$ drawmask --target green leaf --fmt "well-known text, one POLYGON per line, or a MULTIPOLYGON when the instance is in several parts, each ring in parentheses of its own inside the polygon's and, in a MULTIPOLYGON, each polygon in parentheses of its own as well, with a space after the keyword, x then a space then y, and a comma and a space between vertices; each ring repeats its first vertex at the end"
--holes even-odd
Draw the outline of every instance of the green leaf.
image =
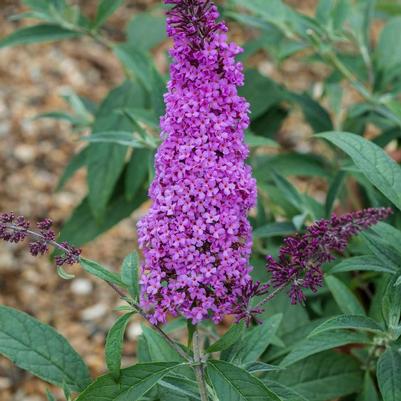
POLYGON ((297 177, 301 176, 310 177, 328 177, 329 175, 325 165, 325 161, 316 155, 310 154, 288 153, 282 153, 274 156, 266 155, 255 156, 253 162, 256 166, 255 170, 260 171, 261 176, 259 180, 267 180, 266 170, 272 168, 280 173, 283 177, 293 176, 297 177))
POLYGON ((35 116, 34 118, 35 120, 42 119, 51 119, 70 122, 69 123, 73 126, 78 127, 86 127, 90 125, 89 121, 85 121, 76 116, 70 114, 66 112, 60 111, 53 111, 51 112, 41 113, 35 116))
POLYGON ((146 178, 150 173, 152 166, 151 164, 153 160, 153 152, 149 149, 135 149, 133 152, 127 167, 127 170, 125 178, 125 195, 128 200, 133 199, 138 191, 144 184, 146 178))
POLYGON ((121 287, 126 287, 126 286, 117 273, 112 272, 96 262, 82 257, 80 259, 80 263, 84 270, 89 273, 103 280, 117 285, 121 287))
POLYGON ((108 333, 106 340, 105 353, 106 363, 112 377, 117 381, 118 381, 120 377, 121 359, 123 346, 123 342, 125 330, 129 320, 134 313, 134 312, 120 316, 119 318, 112 327, 108 333))
POLYGON ((377 322, 370 318, 365 316, 355 315, 340 315, 329 319, 325 321, 313 330, 308 336, 309 337, 319 334, 323 332, 335 330, 340 329, 351 329, 370 332, 375 333, 383 333, 383 329, 377 322))
POLYGON ((122 281, 127 287, 129 291, 131 296, 135 299, 139 298, 140 291, 139 280, 139 270, 140 264, 139 257, 137 252, 133 252, 126 256, 123 262, 121 270, 121 277, 122 281))
POLYGON ((266 21, 274 25, 287 32, 288 32, 288 27, 287 25, 291 18, 293 13, 291 9, 285 4, 280 0, 271 0, 267 2, 263 0, 233 0, 239 5, 245 7, 256 14, 261 16, 266 21))
POLYGON ((279 383, 266 379, 264 379, 263 382, 284 401, 308 401, 303 395, 296 391, 291 388, 279 383))
POLYGON ((153 110, 149 110, 136 108, 133 108, 129 109, 124 109, 120 110, 122 113, 130 117, 137 124, 141 123, 146 125, 156 130, 159 130, 160 128, 159 118, 158 118, 153 110))
POLYGON ((399 39, 401 36, 401 17, 391 18, 390 20, 381 31, 376 49, 375 57, 378 65, 383 71, 388 71, 395 67, 400 67, 401 63, 401 45, 399 39))
POLYGON ((92 211, 96 219, 100 221, 104 218, 107 205, 119 177, 123 170, 127 148, 124 146, 116 144, 95 144, 90 147, 88 158, 88 174, 89 200, 92 211), (97 152, 95 153, 96 148, 97 152))
POLYGON ((310 401, 331 401, 355 392, 360 390, 362 382, 362 372, 359 366, 359 362, 351 356, 334 352, 324 352, 303 360, 279 372, 269 372, 266 377, 268 385, 271 379, 287 386, 300 394, 310 401))
POLYGON ((302 95, 294 93, 288 93, 287 95, 288 99, 292 101, 297 103, 301 108, 303 112, 305 118, 315 132, 319 132, 330 131, 334 128, 329 114, 318 102, 313 99, 306 93, 302 94, 302 95))
POLYGON ((400 323, 401 313, 401 292, 399 286, 397 286, 398 278, 394 275, 388 279, 383 296, 381 304, 382 308, 382 315, 390 331, 395 333, 398 331, 397 329, 400 323))
POLYGON ((340 193, 344 183, 347 173, 344 171, 339 171, 334 177, 332 181, 328 190, 325 205, 325 212, 327 217, 330 217, 331 214, 334 206, 335 201, 340 193))
POLYGON ((164 113, 164 104, 163 95, 166 89, 164 81, 157 69, 151 57, 145 52, 129 43, 125 43, 113 47, 113 51, 122 63, 133 76, 138 79, 150 95, 152 107, 156 115, 159 116, 164 113))
POLYGON ((260 325, 245 331, 242 338, 222 353, 222 359, 232 362, 233 361, 245 364, 249 362, 253 362, 257 360, 271 343, 280 325, 283 315, 281 314, 277 314, 268 318, 260 325))
POLYGON ((341 311, 346 314, 359 315, 364 315, 366 314, 364 309, 360 302, 347 286, 340 280, 333 276, 326 276, 325 281, 341 311))
POLYGON ((365 372, 363 388, 360 398, 358 398, 358 401, 380 401, 379 396, 376 389, 376 386, 371 376, 369 371, 365 372))
POLYGON ((54 395, 47 389, 46 388, 46 393, 48 401, 57 401, 54 395))
MULTIPOLYGON (((381 222, 379 222, 370 229, 375 232, 378 235, 389 245, 391 245, 398 253, 401 246, 401 231, 398 229, 388 224, 381 222)), ((400 255, 401 257, 401 252, 400 255)))
POLYGON ((58 25, 48 24, 41 24, 39 25, 31 26, 17 30, 8 36, 0 40, 0 48, 25 44, 29 44, 43 42, 47 42, 77 37, 81 35, 79 32, 64 28, 58 25))
POLYGON ((317 353, 350 344, 368 344, 370 340, 364 333, 344 332, 337 331, 328 333, 326 332, 320 333, 306 339, 294 345, 292 351, 281 361, 280 366, 283 367, 287 367, 299 361, 317 353))
POLYGON ((123 370, 122 368, 118 384, 110 374, 102 376, 95 381, 83 392, 79 396, 75 401, 137 401, 146 393, 151 389, 167 374, 181 364, 178 363, 150 363, 146 364, 138 364, 123 370))
POLYGON ((64 383, 73 391, 82 391, 91 381, 88 370, 84 362, 63 336, 58 333, 51 327, 42 323, 25 313, 5 306, 0 306, 0 353, 9 359, 19 367, 48 382, 61 387, 64 383))
MULTIPOLYGON (((171 374, 166 376, 158 383, 161 388, 159 394, 165 396, 165 401, 176 400, 177 396, 188 397, 191 401, 193 400, 200 401, 198 385, 197 385, 196 381, 187 378, 185 377, 171 374)), ((188 398, 184 399, 188 401, 188 398)))
MULTIPOLYGON (((135 137, 132 132, 118 131, 108 131, 106 132, 100 132, 93 135, 80 137, 80 139, 86 142, 93 143, 105 143, 116 144, 136 148, 143 148, 151 145, 146 143, 143 139, 137 136, 135 137)), ((155 143, 154 147, 157 145, 155 143)))
POLYGON ((214 360, 210 360, 207 364, 207 373, 213 386, 219 400, 223 401, 270 401, 268 400, 280 401, 279 397, 265 386, 261 381, 244 370, 227 362, 214 360))
POLYGON ((281 89, 278 86, 274 81, 262 75, 257 70, 247 70, 245 74, 245 86, 239 89, 239 94, 247 99, 251 106, 251 118, 254 120, 262 115, 266 111, 274 105, 281 101, 283 98, 281 89), (269 92, 269 96, 265 95, 269 92))
POLYGON ((67 273, 63 268, 62 266, 57 266, 57 273, 59 276, 60 277, 65 280, 71 280, 76 276, 73 274, 67 273))
POLYGON ((372 271, 388 273, 393 273, 395 272, 393 268, 384 263, 375 256, 373 255, 368 255, 364 256, 359 256, 348 258, 333 267, 330 271, 330 273, 336 273, 354 271, 372 271))
POLYGON ((389 348, 381 355, 378 361, 377 368, 377 375, 379 387, 384 401, 399 401, 401 398, 401 356, 399 351, 395 349, 389 348))
MULTIPOLYGON (((102 219, 108 219, 106 211, 109 202, 125 165, 125 158, 128 147, 116 144, 110 144, 92 143, 90 147, 88 155, 88 171, 89 203, 94 216, 100 225, 102 219)), ((95 118, 92 135, 96 135, 97 132, 114 131, 129 131, 133 129, 133 123, 126 117, 113 112, 122 108, 133 107, 142 107, 145 101, 145 93, 141 86, 131 82, 127 81, 111 91, 104 100, 97 111, 95 118)))
POLYGON ((253 232, 254 238, 268 238, 276 236, 284 236, 293 234, 296 230, 294 224, 290 222, 275 222, 256 228, 253 232))
POLYGON ((286 179, 282 176, 273 170, 271 173, 275 184, 282 193, 287 200, 297 209, 301 211, 303 207, 304 201, 302 197, 299 193, 297 189, 286 179))
POLYGON ((166 30, 165 17, 148 13, 140 13, 133 18, 128 25, 127 32, 129 42, 144 50, 150 50, 162 42, 166 39, 166 30), (152 30, 148 28, 152 26, 152 30))
POLYGON ((77 171, 81 168, 85 166, 87 159, 88 151, 88 147, 86 147, 83 149, 71 158, 60 179, 57 186, 56 190, 58 191, 62 189, 66 183, 75 173, 77 171))
POLYGON ((363 232, 360 236, 362 237, 368 248, 374 255, 378 259, 388 268, 395 272, 400 269, 401 265, 400 261, 401 259, 401 254, 393 247, 388 244, 388 241, 382 240, 379 236, 367 232, 363 232))
POLYGON ((218 340, 207 348, 206 352, 210 353, 222 351, 222 350, 226 349, 235 343, 241 336, 244 329, 244 324, 240 322, 241 323, 236 323, 232 325, 230 329, 218 340))
POLYGON ((87 105, 87 100, 77 95, 72 89, 68 88, 63 90, 62 97, 73 110, 78 117, 88 125, 92 120, 93 116, 87 105))
POLYGON ((319 134, 318 137, 323 138, 329 141, 340 148, 351 157, 355 164, 372 184, 401 210, 401 170, 398 164, 385 153, 380 147, 358 135, 342 132, 332 132, 328 133, 319 134))
POLYGON ((105 23, 108 18, 119 8, 124 1, 125 0, 101 0, 98 6, 96 15, 95 20, 93 26, 96 30, 98 28, 105 23))
POLYGON ((85 198, 75 210, 70 218, 64 225, 59 240, 73 242, 75 246, 80 246, 94 239, 101 234, 109 229, 122 220, 127 217, 144 202, 147 198, 145 191, 139 191, 133 200, 127 200, 121 191, 115 191, 118 192, 107 206, 105 213, 105 218, 100 222, 93 217, 89 204, 88 198, 85 198))
POLYGON ((162 336, 152 329, 143 325, 143 335, 146 340, 150 357, 152 361, 168 362, 175 361, 183 361, 183 359, 178 353, 162 336))
POLYGON ((244 369, 246 369, 249 373, 254 374, 260 372, 264 372, 281 370, 282 368, 279 366, 275 365, 267 364, 263 362, 257 362, 251 362, 244 365, 244 369))
POLYGON ((256 135, 250 132, 246 132, 245 135, 245 142, 250 148, 262 146, 265 147, 279 148, 279 144, 275 141, 269 138, 264 137, 259 135, 256 135))

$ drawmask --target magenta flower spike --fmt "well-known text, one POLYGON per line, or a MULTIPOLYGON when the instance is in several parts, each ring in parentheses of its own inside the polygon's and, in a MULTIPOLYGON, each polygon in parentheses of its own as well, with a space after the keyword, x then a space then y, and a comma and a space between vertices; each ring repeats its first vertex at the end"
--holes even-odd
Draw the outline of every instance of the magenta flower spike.
POLYGON ((219 16, 216 6, 207 0, 165 0, 166 4, 173 5, 167 17, 167 32, 174 42, 174 46, 170 52, 173 60, 170 71, 171 77, 165 97, 166 113, 161 122, 163 142, 158 150, 155 161, 156 175, 148 193, 153 202, 147 215, 138 223, 139 243, 144 255, 144 261, 141 268, 142 305, 150 314, 154 322, 164 322, 168 313, 175 316, 182 315, 196 323, 208 317, 219 323, 226 314, 234 313, 236 302, 250 282, 250 269, 249 260, 252 244, 251 227, 247 219, 247 213, 256 203, 256 183, 251 174, 251 168, 244 163, 249 151, 244 142, 244 131, 249 125, 249 104, 237 94, 237 87, 243 84, 242 65, 234 59, 243 50, 235 44, 227 42, 227 29, 223 22, 216 22, 219 16))

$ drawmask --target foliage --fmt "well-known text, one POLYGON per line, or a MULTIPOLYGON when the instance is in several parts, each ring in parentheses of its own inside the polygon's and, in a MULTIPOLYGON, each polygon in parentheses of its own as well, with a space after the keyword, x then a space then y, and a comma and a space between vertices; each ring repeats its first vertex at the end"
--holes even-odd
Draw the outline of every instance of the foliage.
MULTIPOLYGON (((313 17, 304 15, 280 0, 226 0, 220 3, 224 19, 248 34, 241 60, 246 66, 246 81, 241 93, 251 104, 251 124, 245 138, 252 151, 249 160, 258 184, 258 211, 251 217, 254 230, 253 277, 265 281, 269 278, 263 267, 266 253, 277 255, 283 236, 303 231, 311 222, 352 206, 365 207, 389 206, 395 210, 392 217, 355 239, 338 261, 325 264, 325 286, 316 293, 307 292, 306 307, 288 305, 288 300, 280 295, 272 299, 262 317, 263 324, 246 329, 243 324, 232 324, 225 334, 205 321, 194 331, 190 324, 188 347, 164 335, 185 328, 180 317, 163 327, 145 327, 138 343, 138 364, 121 370, 121 356, 125 328, 133 313, 145 314, 137 305, 139 293, 138 254, 126 256, 119 275, 95 262, 80 257, 80 264, 87 272, 119 288, 120 294, 128 304, 107 336, 105 356, 109 372, 92 382, 85 364, 64 338, 48 326, 21 312, 0 306, 0 352, 19 366, 46 381, 64 388, 67 400, 77 393, 77 400, 109 400, 186 401, 201 400, 196 381, 203 375, 209 399, 215 401, 241 400, 328 401, 335 399, 397 401, 401 399, 401 194, 401 171, 398 158, 401 133, 401 16, 401 5, 380 0, 320 0, 313 17), (283 75, 288 59, 324 71, 315 86, 303 92, 294 90, 290 83, 268 77, 255 68, 255 54, 270 58, 278 75, 283 75), (299 110, 312 137, 307 153, 299 146, 288 147, 281 135, 283 124, 299 110), (199 334, 207 341, 205 354, 196 356, 196 341, 199 334), (315 199, 314 192, 304 189, 318 187, 326 190, 326 199, 315 199), (377 41, 373 41, 372 32, 378 22, 384 23, 377 41)), ((18 17, 33 23, 0 40, 0 48, 88 36, 106 47, 120 62, 127 78, 97 105, 71 91, 64 97, 70 111, 53 111, 37 117, 66 121, 85 143, 85 147, 71 159, 59 183, 59 190, 81 167, 87 170, 87 194, 63 228, 60 239, 80 246, 94 239, 128 216, 145 202, 147 187, 153 176, 153 155, 159 143, 159 118, 164 112, 163 96, 167 72, 159 70, 154 61, 154 50, 165 40, 163 8, 159 7, 134 16, 126 28, 126 42, 112 43, 105 35, 104 25, 124 1, 99 1, 96 16, 91 20, 77 7, 64 0, 22 0, 29 10, 18 17)), ((48 399, 56 399, 49 391, 48 399)))

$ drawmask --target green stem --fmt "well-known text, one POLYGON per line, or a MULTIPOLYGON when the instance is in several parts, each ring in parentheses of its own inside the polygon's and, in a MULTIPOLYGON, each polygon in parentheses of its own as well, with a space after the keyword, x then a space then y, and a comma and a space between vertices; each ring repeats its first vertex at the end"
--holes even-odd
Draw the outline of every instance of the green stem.
POLYGON ((198 331, 196 328, 193 334, 193 343, 194 363, 193 367, 195 372, 196 379, 198 384, 201 400, 202 401, 208 401, 208 393, 206 384, 204 366, 204 362, 202 354, 202 347, 198 331))
POLYGON ((291 280, 288 280, 288 281, 282 284, 273 290, 268 296, 258 303, 255 307, 255 309, 257 309, 261 307, 273 298, 290 283, 291 280))

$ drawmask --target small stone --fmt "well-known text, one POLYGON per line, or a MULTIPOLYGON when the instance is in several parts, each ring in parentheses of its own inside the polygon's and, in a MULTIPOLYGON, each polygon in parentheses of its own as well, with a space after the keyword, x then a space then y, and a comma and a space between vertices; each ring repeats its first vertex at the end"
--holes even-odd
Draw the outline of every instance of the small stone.
POLYGON ((93 286, 90 280, 78 278, 78 279, 73 280, 71 283, 71 291, 76 295, 87 295, 91 293, 93 288, 93 286))
POLYGON ((14 154, 18 161, 25 163, 29 163, 33 161, 35 158, 35 151, 33 147, 28 145, 22 144, 16 147, 14 151, 14 154))
POLYGON ((11 128, 11 124, 7 121, 4 121, 0 122, 0 137, 4 137, 9 133, 11 128))
POLYGON ((132 322, 128 327, 126 333, 127 333, 127 337, 131 340, 137 340, 137 338, 141 335, 143 331, 140 323, 138 322, 132 322))
POLYGON ((105 315, 108 310, 108 309, 105 304, 101 303, 99 303, 95 305, 85 309, 82 311, 81 316, 83 320, 94 320, 100 318, 105 315))
POLYGON ((10 379, 6 377, 0 377, 0 390, 4 390, 10 388, 12 384, 10 379))

